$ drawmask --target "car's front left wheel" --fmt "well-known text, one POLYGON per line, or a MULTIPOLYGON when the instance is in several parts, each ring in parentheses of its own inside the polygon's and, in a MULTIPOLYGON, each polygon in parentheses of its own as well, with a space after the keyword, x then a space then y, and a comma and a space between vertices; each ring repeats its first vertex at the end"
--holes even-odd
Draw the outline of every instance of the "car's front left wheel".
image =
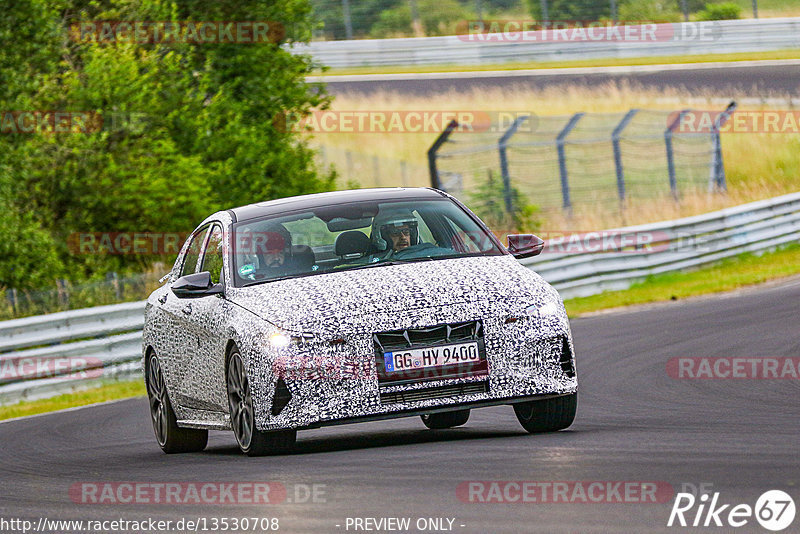
POLYGON ((166 453, 196 452, 201 451, 206 447, 208 438, 208 430, 182 428, 177 426, 177 419, 169 399, 163 373, 158 359, 155 353, 151 353, 148 360, 146 384, 152 423, 157 441, 162 450, 166 453))
POLYGON ((288 452, 293 448, 296 440, 296 429, 273 431, 260 431, 255 426, 253 403, 249 381, 242 358, 239 352, 234 348, 228 360, 226 378, 231 425, 240 448, 247 456, 260 456, 288 452))

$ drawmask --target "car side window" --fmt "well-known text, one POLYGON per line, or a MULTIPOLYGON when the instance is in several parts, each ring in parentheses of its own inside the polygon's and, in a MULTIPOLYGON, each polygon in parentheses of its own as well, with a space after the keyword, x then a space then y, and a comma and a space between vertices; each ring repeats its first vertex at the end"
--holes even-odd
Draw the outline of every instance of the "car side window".
POLYGON ((184 256, 183 263, 180 273, 180 276, 196 273, 201 250, 208 230, 208 225, 199 230, 190 238, 191 240, 184 256))
POLYGON ((223 265, 223 232, 219 223, 212 226, 207 244, 203 254, 202 266, 200 271, 208 271, 211 275, 211 281, 215 284, 220 283, 223 265))

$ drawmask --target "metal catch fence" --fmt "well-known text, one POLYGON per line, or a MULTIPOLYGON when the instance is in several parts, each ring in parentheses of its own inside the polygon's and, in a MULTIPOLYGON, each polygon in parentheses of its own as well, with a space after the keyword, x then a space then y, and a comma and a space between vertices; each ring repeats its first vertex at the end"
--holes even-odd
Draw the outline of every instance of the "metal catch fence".
POLYGON ((639 201, 659 199, 681 202, 683 198, 701 193, 726 190, 726 184, 719 134, 719 130, 737 106, 732 102, 725 110, 714 114, 713 121, 707 131, 687 131, 679 126, 689 110, 675 112, 633 109, 620 113, 579 113, 569 116, 520 116, 506 128, 480 133, 461 131, 453 121, 432 146, 428 153, 431 184, 461 198, 481 216, 491 220, 536 208, 542 212, 565 211, 570 215, 595 210, 620 213, 639 201))

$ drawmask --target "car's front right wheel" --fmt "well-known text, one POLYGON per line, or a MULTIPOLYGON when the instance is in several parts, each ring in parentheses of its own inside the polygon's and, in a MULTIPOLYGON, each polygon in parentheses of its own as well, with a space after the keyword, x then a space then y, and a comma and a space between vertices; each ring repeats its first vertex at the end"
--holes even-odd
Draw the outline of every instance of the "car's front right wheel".
POLYGON ((551 432, 564 429, 570 426, 574 420, 577 407, 577 392, 567 395, 540 400, 514 404, 514 409, 518 420, 525 430, 531 433, 551 432))
POLYGON ((291 450, 295 444, 297 431, 293 429, 274 431, 262 431, 257 429, 255 425, 253 403, 249 381, 242 358, 239 352, 234 348, 228 360, 226 380, 231 423, 232 428, 240 448, 247 456, 260 456, 287 452, 291 450))

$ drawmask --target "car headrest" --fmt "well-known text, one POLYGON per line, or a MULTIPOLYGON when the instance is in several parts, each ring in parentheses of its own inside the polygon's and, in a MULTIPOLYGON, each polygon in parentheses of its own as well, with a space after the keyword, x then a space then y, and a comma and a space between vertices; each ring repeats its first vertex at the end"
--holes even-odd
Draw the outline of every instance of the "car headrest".
POLYGON ((344 256, 354 254, 364 255, 370 252, 371 246, 371 242, 365 233, 357 230, 352 230, 343 232, 337 236, 334 246, 334 251, 337 256, 344 256))
POLYGON ((310 246, 304 245, 292 245, 292 256, 300 272, 306 272, 311 271, 312 266, 315 264, 315 255, 310 246))

